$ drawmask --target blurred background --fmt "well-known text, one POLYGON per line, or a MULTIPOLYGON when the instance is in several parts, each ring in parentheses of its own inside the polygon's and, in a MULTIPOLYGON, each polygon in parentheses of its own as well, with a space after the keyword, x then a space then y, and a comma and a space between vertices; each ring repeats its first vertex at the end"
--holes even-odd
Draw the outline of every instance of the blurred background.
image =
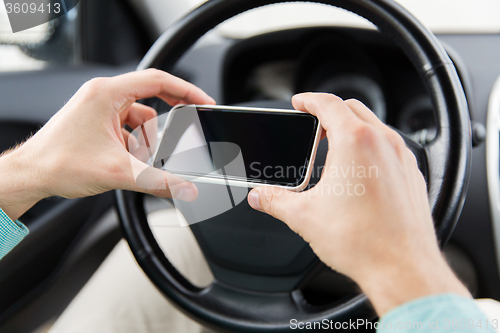
MULTIPOLYGON (((39 70, 56 66, 76 65, 88 62, 109 65, 122 65, 128 63, 137 63, 157 37, 175 21, 203 2, 199 0, 111 0, 98 6, 96 0, 83 0, 66 15, 42 25, 14 34, 10 28, 4 0, 0 0, 0 72, 5 72, 39 70), (84 32, 86 26, 99 24, 99 34, 89 35, 84 32), (85 13, 92 10, 101 12, 90 16, 85 13), (116 38, 116 32, 120 32, 124 39, 116 38), (115 36, 112 40, 107 40, 106 35, 115 36)), ((316 25, 326 25, 370 27, 370 23, 348 12, 322 5, 307 3, 299 4, 280 4, 257 9, 232 19, 217 28, 217 33, 225 37, 244 38, 261 33, 286 28, 316 25)), ((434 32, 442 34, 451 33, 500 33, 500 21, 497 16, 500 11, 500 2, 496 0, 397 0, 434 32)))

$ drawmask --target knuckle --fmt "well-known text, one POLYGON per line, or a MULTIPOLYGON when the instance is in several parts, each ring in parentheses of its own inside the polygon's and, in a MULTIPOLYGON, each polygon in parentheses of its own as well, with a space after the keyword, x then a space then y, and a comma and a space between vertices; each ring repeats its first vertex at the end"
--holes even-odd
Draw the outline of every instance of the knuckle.
POLYGON ((375 129, 371 126, 365 123, 363 123, 356 125, 352 130, 352 135, 354 142, 355 145, 372 145, 376 139, 376 133, 375 129))
POLYGON ((161 193, 163 189, 164 190, 167 190, 165 189, 169 188, 166 183, 165 179, 158 177, 153 177, 148 183, 148 187, 147 189, 152 191, 155 192, 161 193))
POLYGON ((397 132, 393 130, 389 130, 387 134, 387 137, 392 145, 397 149, 404 150, 402 149, 406 149, 406 145, 402 136, 397 133, 397 132))
POLYGON ((148 74, 153 76, 157 78, 160 78, 166 73, 158 69, 154 68, 149 68, 144 71, 148 73, 148 74))
POLYGON ((336 95, 332 93, 323 93, 322 96, 326 99, 331 102, 343 102, 343 99, 336 95))
POLYGON ((318 110, 322 109, 322 106, 327 105, 334 103, 344 102, 343 101, 340 97, 330 93, 311 93, 306 96, 307 97, 304 102, 306 109, 314 109, 318 110))
POLYGON ((101 77, 97 77, 88 81, 84 84, 85 90, 90 93, 96 93, 102 90, 106 84, 108 79, 106 78, 101 77))
POLYGON ((274 188, 266 193, 264 202, 261 202, 264 211, 272 216, 285 222, 288 224, 293 220, 304 216, 304 214, 310 213, 310 208, 308 200, 294 200, 296 194, 295 192, 291 192, 281 188, 274 188), (293 197, 289 197, 290 194, 293 197))
POLYGON ((356 99, 352 98, 344 101, 350 107, 358 107, 362 106, 365 107, 365 105, 360 101, 356 99))
POLYGON ((275 196, 274 192, 267 192, 265 195, 265 201, 263 204, 264 208, 267 212, 273 216, 275 216, 276 210, 276 194, 275 196))
POLYGON ((304 106, 306 110, 316 110, 318 107, 318 100, 315 98, 311 98, 313 97, 309 95, 308 94, 304 100, 304 106))
POLYGON ((162 189, 159 185, 154 185, 152 188, 148 189, 149 194, 153 196, 160 197, 164 196, 165 190, 166 189, 162 189))
POLYGON ((283 204, 282 202, 284 191, 282 188, 273 188, 267 192, 266 190, 265 199, 263 205, 264 210, 274 217, 282 219, 283 209, 279 206, 283 204))
POLYGON ((122 166, 116 163, 111 163, 107 165, 106 169, 108 173, 109 174, 114 175, 121 176, 126 173, 122 166))
POLYGON ((161 72, 159 69, 155 68, 149 68, 144 71, 152 73, 155 74, 153 73, 157 73, 161 72))
POLYGON ((320 94, 321 98, 320 101, 321 105, 333 105, 341 103, 344 103, 343 99, 338 96, 331 93, 322 93, 320 94))
POLYGON ((123 164, 112 161, 108 161, 110 162, 105 163, 102 168, 103 172, 107 175, 107 177, 111 178, 119 182, 120 183, 125 183, 131 181, 133 181, 133 174, 123 165, 127 165, 125 163, 123 164))
POLYGON ((415 155, 410 149, 406 148, 406 152, 407 158, 410 162, 412 164, 418 167, 418 161, 415 155))

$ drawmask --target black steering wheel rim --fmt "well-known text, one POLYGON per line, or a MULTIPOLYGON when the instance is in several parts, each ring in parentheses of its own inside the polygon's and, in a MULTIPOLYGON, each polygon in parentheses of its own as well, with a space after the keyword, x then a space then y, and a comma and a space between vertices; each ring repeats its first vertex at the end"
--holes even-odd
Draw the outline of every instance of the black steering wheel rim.
MULTIPOLYGON (((449 239, 462 208, 469 179, 471 144, 468 108, 463 90, 454 66, 436 37, 400 6, 389 0, 317 0, 313 2, 336 6, 360 15, 375 24, 381 32, 391 36, 405 53, 418 71, 432 99, 438 124, 438 132, 435 140, 421 149, 426 159, 428 174, 428 194, 438 238, 442 245, 449 239)), ((297 293, 265 294, 245 293, 216 281, 204 290, 194 287, 172 266, 159 247, 148 225, 141 194, 123 191, 116 191, 119 213, 125 236, 139 264, 159 290, 183 311, 203 324, 221 330, 255 332, 278 332, 290 330, 289 320, 293 318, 304 321, 319 321, 323 320, 344 321, 353 318, 373 318, 374 314, 365 296, 361 295, 333 308, 310 309, 297 293), (233 293, 238 294, 248 307, 234 303, 233 293)), ((242 12, 258 7, 276 3, 302 1, 278 0, 211 0, 199 7, 169 28, 155 43, 139 65, 138 70, 152 67, 170 71, 185 52, 205 33, 220 23, 242 12)))

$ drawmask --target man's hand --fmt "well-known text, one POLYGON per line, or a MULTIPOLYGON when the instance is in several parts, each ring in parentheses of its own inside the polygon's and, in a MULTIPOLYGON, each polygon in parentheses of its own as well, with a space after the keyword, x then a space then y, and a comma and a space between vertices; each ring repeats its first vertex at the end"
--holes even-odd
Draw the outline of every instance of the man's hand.
POLYGON ((194 200, 198 194, 194 185, 166 172, 152 168, 148 169, 148 180, 151 186, 140 186, 136 184, 133 171, 138 169, 145 170, 147 166, 128 152, 126 147, 130 133, 122 128, 125 124, 135 128, 158 115, 154 109, 134 102, 139 99, 157 96, 171 105, 182 104, 215 104, 214 100, 200 89, 185 81, 160 70, 151 69, 143 71, 130 73, 110 78, 96 78, 85 83, 60 111, 30 139, 19 148, 8 153, 0 158, 0 174, 2 186, 0 190, 0 206, 14 221, 37 201, 50 196, 58 196, 73 198, 94 195, 113 189, 121 189, 144 192, 165 197, 175 196, 182 200, 194 200))
POLYGON ((391 308, 413 298, 430 294, 449 292, 469 295, 467 290, 457 279, 442 257, 437 243, 428 201, 425 181, 417 166, 416 158, 406 146, 401 136, 381 122, 372 112, 361 103, 355 100, 344 101, 334 95, 306 93, 294 96, 292 101, 295 108, 316 115, 320 120, 329 142, 329 149, 321 180, 315 187, 305 192, 297 193, 271 187, 256 188, 247 196, 250 205, 283 221, 306 240, 321 260, 335 270, 347 275, 356 281, 371 300, 378 313, 382 314, 391 308))

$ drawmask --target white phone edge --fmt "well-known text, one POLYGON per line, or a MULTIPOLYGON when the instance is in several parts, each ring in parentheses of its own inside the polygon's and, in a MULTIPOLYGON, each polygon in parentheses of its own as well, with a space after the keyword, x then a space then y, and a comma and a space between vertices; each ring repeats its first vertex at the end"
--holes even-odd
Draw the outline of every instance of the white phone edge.
MULTIPOLYGON (((189 181, 201 183, 223 185, 249 188, 253 188, 267 186, 273 186, 296 192, 302 191, 309 183, 312 173, 312 169, 316 156, 317 150, 321 136, 322 128, 319 118, 314 140, 312 152, 308 162, 306 175, 303 180, 299 185, 291 187, 291 186, 267 184, 263 183, 257 183, 239 180, 206 176, 196 176, 173 172, 171 173, 189 181)), ((191 106, 198 108, 207 108, 221 110, 234 110, 268 112, 297 113, 305 113, 307 112, 296 110, 277 109, 269 108, 245 107, 240 107, 217 105, 190 105, 180 104, 173 107, 169 112, 156 148, 151 160, 151 164, 154 164, 167 127, 170 123, 174 112, 182 107, 191 106)))

